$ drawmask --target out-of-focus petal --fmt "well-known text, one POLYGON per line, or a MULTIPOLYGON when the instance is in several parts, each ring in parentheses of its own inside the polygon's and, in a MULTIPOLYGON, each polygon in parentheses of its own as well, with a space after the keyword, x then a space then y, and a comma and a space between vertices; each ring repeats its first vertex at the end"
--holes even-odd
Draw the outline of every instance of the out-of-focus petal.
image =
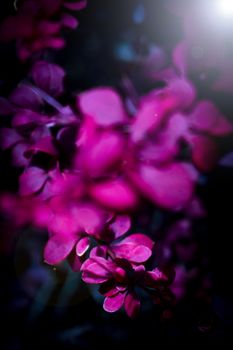
POLYGON ((168 86, 167 88, 170 94, 175 98, 176 102, 176 107, 178 107, 182 109, 185 109, 191 106, 195 100, 196 96, 196 92, 194 87, 191 82, 183 78, 176 78, 178 79, 173 79, 169 81, 168 86))
POLYGON ((175 48, 173 52, 173 62, 174 64, 179 70, 182 75, 185 75, 187 71, 186 53, 186 43, 184 42, 180 42, 175 48))
POLYGON ((212 102, 207 100, 199 102, 195 108, 189 116, 190 127, 199 131, 205 132, 211 135, 220 136, 228 134, 233 132, 233 124, 225 118, 222 114, 212 102))
POLYGON ((210 137, 201 135, 197 135, 193 134, 195 135, 190 135, 189 140, 191 147, 192 159, 195 165, 199 170, 204 171, 210 171, 214 166, 217 162, 218 156, 218 149, 216 144, 210 137))
POLYGON ((109 225, 111 230, 114 232, 114 238, 116 239, 122 236, 123 235, 130 229, 131 223, 130 217, 127 215, 117 215, 113 222, 109 225))
POLYGON ((78 11, 84 9, 87 5, 87 0, 80 0, 78 1, 65 1, 63 4, 63 6, 70 10, 78 11))
POLYGON ((52 236, 48 241, 45 247, 44 252, 44 256, 45 262, 46 262, 51 265, 59 264, 62 261, 68 256, 74 247, 75 244, 77 240, 78 239, 74 237, 70 237, 59 235, 52 235, 52 236))
POLYGON ((104 175, 105 170, 106 171, 115 165, 122 159, 125 144, 122 135, 115 132, 105 131, 97 134, 93 137, 91 141, 89 140, 88 144, 80 150, 79 156, 77 160, 77 165, 82 171, 86 171, 90 176, 94 177, 104 175))
POLYGON ((77 102, 78 106, 83 114, 87 117, 92 117, 96 123, 102 126, 109 126, 117 124, 122 123, 126 120, 126 117, 122 102, 120 98, 116 92, 110 88, 98 88, 81 93, 78 97, 77 102))
POLYGON ((158 168, 150 166, 142 165, 137 173, 135 172, 131 174, 131 178, 140 191, 148 198, 152 200, 155 204, 167 209, 174 210, 180 210, 186 206, 190 200, 192 196, 194 188, 194 182, 189 171, 186 168, 183 163, 177 163, 172 163, 162 167, 158 168))
POLYGON ((124 302, 124 304, 125 310, 127 314, 130 318, 134 318, 138 315, 140 308, 140 301, 138 297, 135 292, 129 292, 126 296, 124 302))
POLYGON ((71 29, 75 29, 78 25, 78 20, 73 16, 67 13, 63 13, 65 14, 62 14, 62 18, 61 19, 63 26, 64 26, 71 29))
POLYGON ((98 202, 103 205, 109 208, 117 210, 122 211, 134 208, 137 204, 137 197, 134 191, 131 187, 125 180, 121 179, 114 180, 110 180, 98 183, 90 187, 90 192, 91 196, 98 202))
POLYGON ((158 97, 154 96, 149 99, 144 99, 141 104, 139 108, 138 112, 135 118, 131 127, 131 137, 134 142, 138 142, 144 138, 149 132, 154 131, 158 128, 163 120, 165 115, 163 110, 161 107, 161 102, 158 97))
POLYGON ((23 137, 19 134, 13 129, 7 128, 1 128, 0 131, 0 145, 2 149, 6 149, 10 148, 16 144, 22 141, 24 141, 23 137))

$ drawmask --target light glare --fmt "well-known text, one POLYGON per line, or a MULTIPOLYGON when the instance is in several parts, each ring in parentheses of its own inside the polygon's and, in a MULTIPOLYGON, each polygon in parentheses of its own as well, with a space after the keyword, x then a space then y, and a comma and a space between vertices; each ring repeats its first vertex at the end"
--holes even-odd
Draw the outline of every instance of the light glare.
POLYGON ((233 0, 218 0, 218 2, 217 4, 219 12, 223 15, 227 17, 233 17, 233 0))

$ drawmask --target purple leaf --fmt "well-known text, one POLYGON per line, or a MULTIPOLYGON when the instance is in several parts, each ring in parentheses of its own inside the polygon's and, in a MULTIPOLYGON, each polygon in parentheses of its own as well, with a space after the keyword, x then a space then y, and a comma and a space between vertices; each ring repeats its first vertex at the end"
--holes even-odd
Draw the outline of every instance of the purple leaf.
POLYGON ((14 113, 14 107, 12 105, 6 98, 0 97, 0 115, 9 115, 14 113))
POLYGON ((23 137, 18 134, 15 130, 8 128, 1 128, 0 131, 0 144, 2 149, 6 149, 10 148, 16 144, 20 142, 24 141, 23 137))
POLYGON ((25 109, 16 113, 12 121, 12 126, 15 128, 29 127, 33 127, 37 125, 42 123, 45 119, 45 117, 33 111, 25 109))
POLYGON ((63 69, 59 66, 54 64, 49 63, 45 61, 37 61, 33 67, 32 72, 32 77, 36 85, 40 88, 45 91, 49 94, 55 97, 60 96, 63 92, 64 88, 63 84, 65 73, 63 69))
POLYGON ((33 90, 33 88, 28 85, 24 84, 20 84, 14 91, 11 95, 10 97, 10 101, 16 105, 22 108, 27 109, 38 110, 43 103, 43 102, 40 96, 37 92, 33 90))
POLYGON ((20 177, 19 181, 20 189, 19 191, 22 196, 25 196, 30 195, 37 192, 42 188, 45 183, 47 179, 47 173, 42 169, 35 167, 28 167, 20 177))

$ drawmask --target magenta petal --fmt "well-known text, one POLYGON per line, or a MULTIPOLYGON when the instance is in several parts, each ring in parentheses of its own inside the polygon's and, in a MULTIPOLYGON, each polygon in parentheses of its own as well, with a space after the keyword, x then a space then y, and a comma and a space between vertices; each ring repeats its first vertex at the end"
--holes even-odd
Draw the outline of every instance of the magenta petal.
POLYGON ((154 270, 147 272, 147 275, 155 282, 161 283, 162 282, 168 282, 168 276, 163 272, 157 268, 154 269, 154 270))
POLYGON ((63 82, 65 74, 64 70, 60 67, 57 65, 49 63, 45 61, 39 61, 33 66, 32 73, 32 77, 34 81, 37 86, 51 95, 56 97, 62 94, 63 92, 63 82))
POLYGON ((112 313, 117 311, 123 306, 125 298, 125 293, 119 293, 111 297, 106 297, 103 304, 103 307, 105 311, 112 313))
POLYGON ((227 134, 233 132, 233 124, 228 121, 211 101, 201 101, 196 107, 189 117, 191 127, 198 130, 209 133, 210 135, 219 136, 227 134))
POLYGON ((115 266, 112 262, 107 260, 100 257, 95 257, 85 261, 81 268, 83 281, 87 283, 96 284, 105 282, 111 278, 112 276, 112 271, 114 270, 115 266))
POLYGON ((20 177, 19 181, 20 185, 20 190, 19 190, 21 195, 24 196, 30 195, 39 191, 45 183, 47 179, 47 173, 42 169, 35 167, 28 167, 20 177))
POLYGON ((97 89, 90 90, 79 95, 77 102, 80 109, 83 114, 87 117, 92 117, 97 124, 104 126, 109 126, 117 124, 124 122, 126 117, 125 114, 122 101, 118 95, 113 89, 109 88, 95 88, 97 89))
POLYGON ((81 257, 82 256, 84 255, 87 250, 88 250, 90 245, 90 241, 88 237, 84 237, 82 238, 81 238, 78 242, 76 246, 76 254, 81 257))
POLYGON ((139 233, 134 233, 136 234, 132 234, 127 237, 122 241, 120 242, 125 243, 130 243, 128 242, 134 243, 139 245, 143 245, 149 248, 150 249, 152 249, 154 245, 154 243, 151 238, 150 238, 146 235, 139 233))
POLYGON ((53 235, 46 244, 44 252, 44 256, 45 262, 46 262, 51 265, 54 265, 59 263, 65 259, 70 253, 74 247, 75 244, 77 240, 75 237, 70 237, 57 235, 53 235))
POLYGON ((131 178, 140 191, 147 197, 152 200, 155 204, 167 209, 174 210, 179 210, 186 206, 190 200, 192 196, 194 188, 194 182, 192 178, 189 170, 185 167, 183 163, 177 163, 172 163, 166 166, 159 168, 144 165, 140 167, 139 174, 131 174, 131 178))
POLYGON ((140 308, 140 301, 138 297, 135 292, 130 292, 126 295, 124 303, 125 310, 127 314, 130 318, 134 318, 138 315, 140 308))
POLYGON ((137 197, 135 193, 129 184, 125 181, 121 179, 116 180, 110 180, 105 182, 101 182, 94 185, 90 188, 90 193, 93 198, 100 203, 105 206, 112 209, 119 210, 124 210, 131 209, 136 206, 137 202, 137 197))
POLYGON ((162 111, 161 106, 161 102, 155 97, 152 98, 144 99, 140 106, 136 117, 131 127, 131 136, 133 141, 136 142, 142 140, 147 133, 155 130, 159 127, 164 117, 164 113, 162 111))
POLYGON ((106 258, 107 256, 107 248, 108 250, 107 246, 96 246, 98 247, 95 247, 91 250, 90 254, 90 258, 101 257, 106 258))
POLYGON ((147 261, 150 257, 152 254, 152 250, 147 247, 143 245, 139 245, 138 243, 127 242, 129 243, 121 243, 113 245, 111 245, 111 250, 113 251, 117 258, 120 258, 128 260, 135 263, 141 263, 147 261))
POLYGON ((114 232, 114 238, 116 239, 120 237, 126 233, 130 228, 131 224, 131 220, 129 216, 127 215, 117 215, 114 221, 109 225, 111 230, 114 232))

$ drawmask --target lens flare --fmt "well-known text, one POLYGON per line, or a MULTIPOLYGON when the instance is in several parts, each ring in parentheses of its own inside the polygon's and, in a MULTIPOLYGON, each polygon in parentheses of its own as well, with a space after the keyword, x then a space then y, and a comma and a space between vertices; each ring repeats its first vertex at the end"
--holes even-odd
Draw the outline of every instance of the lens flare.
POLYGON ((218 0, 217 5, 218 10, 220 14, 226 17, 233 17, 233 0, 218 0))

